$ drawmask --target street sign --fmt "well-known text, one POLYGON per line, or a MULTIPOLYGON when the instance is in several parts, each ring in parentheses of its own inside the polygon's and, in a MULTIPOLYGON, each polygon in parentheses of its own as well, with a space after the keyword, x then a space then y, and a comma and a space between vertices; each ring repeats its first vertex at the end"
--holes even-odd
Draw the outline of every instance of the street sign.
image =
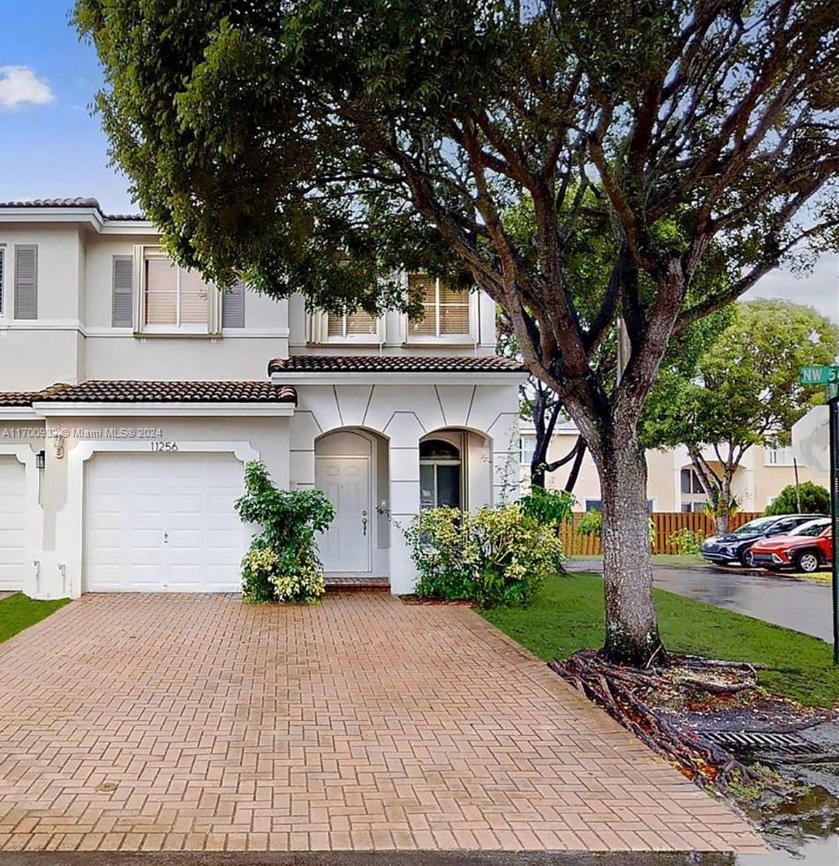
POLYGON ((800 368, 800 383, 804 385, 827 385, 839 382, 839 365, 821 365, 817 366, 808 366, 800 368))

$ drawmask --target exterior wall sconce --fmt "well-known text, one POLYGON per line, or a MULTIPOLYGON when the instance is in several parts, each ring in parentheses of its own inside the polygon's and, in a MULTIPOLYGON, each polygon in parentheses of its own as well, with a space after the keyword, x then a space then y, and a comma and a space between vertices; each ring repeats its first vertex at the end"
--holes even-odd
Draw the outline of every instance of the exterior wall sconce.
POLYGON ((46 462, 46 451, 39 451, 36 455, 36 466, 38 470, 44 470, 46 462))

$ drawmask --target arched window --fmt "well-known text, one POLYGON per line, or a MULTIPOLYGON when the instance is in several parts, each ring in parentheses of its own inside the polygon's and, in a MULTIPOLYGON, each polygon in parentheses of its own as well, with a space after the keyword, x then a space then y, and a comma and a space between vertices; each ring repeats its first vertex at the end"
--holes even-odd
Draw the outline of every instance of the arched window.
POLYGON ((421 508, 446 507, 461 508, 461 469, 462 465, 460 449, 455 445, 443 439, 430 439, 420 443, 420 470, 421 508))

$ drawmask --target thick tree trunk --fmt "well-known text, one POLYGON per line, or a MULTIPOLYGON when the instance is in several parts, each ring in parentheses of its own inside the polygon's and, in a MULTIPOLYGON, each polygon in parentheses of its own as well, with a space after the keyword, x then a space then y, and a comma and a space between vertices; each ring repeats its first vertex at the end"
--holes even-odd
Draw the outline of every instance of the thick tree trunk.
POLYGON ((605 442, 603 452, 595 456, 600 474, 602 507, 602 534, 606 615, 606 635, 605 654, 612 661, 638 666, 645 666, 653 656, 661 658, 663 650, 658 631, 656 613, 652 598, 652 574, 646 489, 647 471, 643 449, 636 437, 623 437, 623 441, 605 442))

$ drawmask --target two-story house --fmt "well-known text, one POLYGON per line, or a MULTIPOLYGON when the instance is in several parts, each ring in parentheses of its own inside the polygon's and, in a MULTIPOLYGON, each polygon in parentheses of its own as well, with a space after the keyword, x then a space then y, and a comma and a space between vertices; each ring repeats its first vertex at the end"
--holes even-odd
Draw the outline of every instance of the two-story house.
POLYGON ((421 508, 444 503, 470 509, 498 502, 518 481, 517 387, 524 374, 515 363, 495 356, 495 308, 484 292, 458 293, 423 275, 404 275, 423 293, 425 316, 412 321, 396 310, 376 319, 363 313, 346 316, 308 312, 301 295, 277 302, 241 286, 225 293, 167 259, 154 226, 140 216, 105 215, 94 199, 0 203, 0 590, 19 588, 41 599, 104 591, 237 591, 240 562, 251 534, 234 513, 246 460, 263 459, 277 485, 288 489, 321 488, 336 506, 336 520, 319 542, 327 577, 390 578, 392 592, 409 593, 416 578, 399 529, 421 508))

